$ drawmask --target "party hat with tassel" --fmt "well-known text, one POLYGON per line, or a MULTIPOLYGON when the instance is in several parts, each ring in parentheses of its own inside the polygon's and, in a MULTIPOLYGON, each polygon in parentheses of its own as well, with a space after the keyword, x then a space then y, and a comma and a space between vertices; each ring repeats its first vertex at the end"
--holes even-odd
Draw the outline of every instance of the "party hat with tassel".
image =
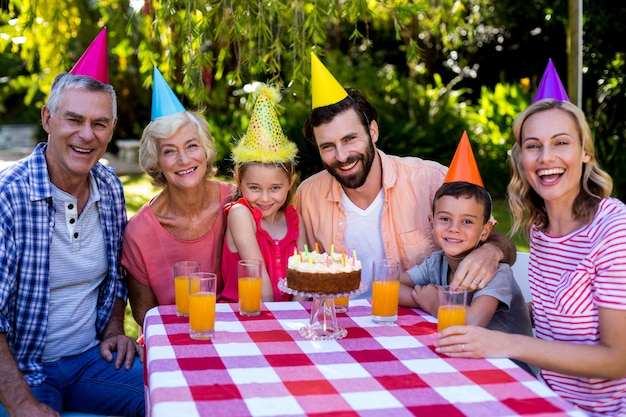
POLYGON ((256 90, 257 95, 249 125, 245 134, 237 145, 232 151, 232 158, 236 164, 249 162, 274 163, 294 162, 297 154, 297 146, 286 137, 279 122, 275 107, 279 97, 279 93, 275 88, 264 85, 256 90))

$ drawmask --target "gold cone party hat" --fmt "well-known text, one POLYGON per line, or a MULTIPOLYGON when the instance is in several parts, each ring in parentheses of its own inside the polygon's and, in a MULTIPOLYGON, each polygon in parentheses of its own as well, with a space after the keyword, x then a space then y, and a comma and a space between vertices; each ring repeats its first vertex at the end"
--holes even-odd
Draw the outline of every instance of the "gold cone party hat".
POLYGON ((346 91, 321 62, 313 52, 311 52, 311 79, 312 101, 312 109, 326 106, 334 104, 346 98, 348 95, 346 91))
POLYGON ((235 163, 257 162, 264 163, 273 163, 294 162, 297 154, 297 146, 284 135, 274 107, 280 93, 274 88, 265 85, 257 89, 257 96, 249 125, 245 134, 232 152, 232 157, 235 163))
POLYGON ((465 181, 479 186, 484 188, 483 183, 466 131, 464 131, 453 158, 448 171, 444 180, 444 183, 460 181, 465 181))

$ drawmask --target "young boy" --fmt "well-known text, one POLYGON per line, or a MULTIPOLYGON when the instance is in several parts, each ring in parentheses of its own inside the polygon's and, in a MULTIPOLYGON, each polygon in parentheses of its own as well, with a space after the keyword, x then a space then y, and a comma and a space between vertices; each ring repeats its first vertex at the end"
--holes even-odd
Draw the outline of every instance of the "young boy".
MULTIPOLYGON (((409 307, 418 307, 436 317, 438 308, 438 286, 449 284, 459 263, 470 253, 487 239, 493 227, 491 220, 492 201, 490 195, 484 187, 476 168, 477 179, 471 182, 457 180, 451 172, 435 195, 432 214, 429 218, 434 240, 441 249, 435 252, 421 264, 414 267, 402 274, 399 305, 409 307)), ((529 312, 521 290, 515 280, 509 264, 500 263, 497 273, 484 288, 468 293, 466 316, 466 324, 481 326, 510 333, 533 336, 529 312)), ((535 374, 526 364, 518 363, 523 368, 535 374)), ((465 175, 459 178, 470 178, 465 175)))

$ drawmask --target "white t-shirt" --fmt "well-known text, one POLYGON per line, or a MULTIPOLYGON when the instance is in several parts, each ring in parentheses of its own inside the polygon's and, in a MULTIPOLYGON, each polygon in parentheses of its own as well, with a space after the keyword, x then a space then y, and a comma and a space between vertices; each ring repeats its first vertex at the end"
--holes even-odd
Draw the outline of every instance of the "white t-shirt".
POLYGON ((385 259, 385 253, 382 238, 381 222, 384 198, 384 191, 381 187, 381 190, 373 201, 366 209, 362 209, 355 205, 348 197, 342 189, 341 193, 342 203, 346 216, 346 226, 344 236, 343 244, 346 250, 356 250, 357 258, 361 261, 362 269, 361 273, 362 279, 370 283, 368 290, 362 294, 358 295, 352 298, 371 298, 371 294, 372 264, 375 259, 385 259))

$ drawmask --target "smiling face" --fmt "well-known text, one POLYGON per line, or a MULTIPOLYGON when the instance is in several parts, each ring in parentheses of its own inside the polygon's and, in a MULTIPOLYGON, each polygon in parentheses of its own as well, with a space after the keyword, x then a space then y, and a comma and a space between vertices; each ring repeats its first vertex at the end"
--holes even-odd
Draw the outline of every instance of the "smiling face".
POLYGON ((291 176, 281 165, 251 163, 239 170, 239 174, 235 177, 240 191, 242 195, 252 207, 260 210, 264 218, 271 218, 277 214, 286 203, 290 189, 295 181, 296 175, 291 176))
POLYGON ((555 207, 570 210, 574 200, 580 191, 580 185, 583 169, 583 163, 589 162, 589 155, 584 152, 575 121, 567 112, 559 109, 551 109, 533 114, 526 119, 521 131, 521 164, 526 178, 533 189, 544 201, 546 208, 555 207))
POLYGON ((112 113, 112 99, 109 93, 101 91, 92 91, 84 89, 66 89, 62 95, 54 116, 46 105, 42 109, 42 126, 48 134, 48 146, 46 150, 46 158, 51 181, 60 188, 67 190, 71 185, 88 177, 89 172, 104 154, 111 139, 116 122, 116 119, 112 113))
POLYGON ((484 214, 484 207, 474 197, 443 195, 437 199, 434 205, 434 213, 431 219, 434 239, 447 256, 463 256, 476 247, 479 242, 486 240, 491 230, 492 225, 486 221, 484 214))
POLYGON ((344 187, 353 189, 361 187, 366 181, 376 155, 374 145, 378 138, 378 128, 376 122, 372 121, 368 132, 354 110, 348 109, 335 117, 331 122, 323 124, 314 128, 314 133, 324 168, 344 187))
POLYGON ((203 183, 205 174, 207 169, 207 157, 198 134, 197 128, 193 124, 189 123, 181 127, 175 134, 168 138, 158 140, 158 164, 164 176, 168 186, 180 188, 194 188, 203 183))

